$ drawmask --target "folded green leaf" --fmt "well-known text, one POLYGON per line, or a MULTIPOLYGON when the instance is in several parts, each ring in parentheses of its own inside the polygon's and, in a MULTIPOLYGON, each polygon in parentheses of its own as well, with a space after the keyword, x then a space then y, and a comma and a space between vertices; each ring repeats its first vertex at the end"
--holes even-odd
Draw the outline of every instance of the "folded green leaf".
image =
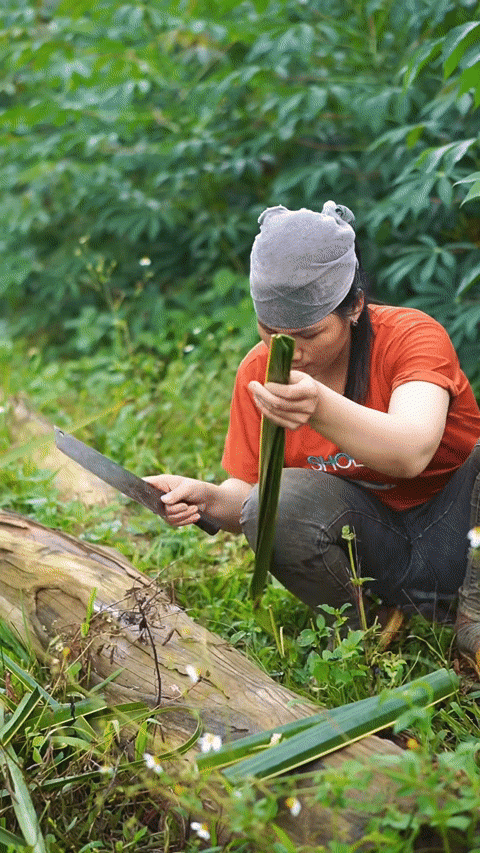
MULTIPOLYGON (((268 778, 293 769, 384 728, 390 725, 412 706, 426 707, 440 701, 456 691, 459 681, 455 674, 445 669, 441 669, 393 691, 359 701, 324 713, 324 719, 297 733, 285 740, 226 768, 223 773, 230 782, 235 784, 249 777, 268 778)), ((239 750, 241 740, 234 745, 239 750)))
POLYGON ((18 850, 22 850, 27 847, 26 843, 21 837, 10 832, 4 828, 0 826, 0 844, 4 845, 7 849, 18 850))
MULTIPOLYGON (((271 564, 280 483, 284 460, 285 429, 263 417, 261 426, 259 468, 259 513, 257 539, 255 553, 255 565, 250 592, 256 606, 259 604, 271 564)), ((287 384, 289 377, 295 342, 293 338, 287 335, 279 334, 271 337, 269 356, 267 366, 266 381, 287 384)))
MULTIPOLYGON (((45 843, 36 813, 22 769, 20 760, 10 744, 4 748, 0 745, 0 770, 8 781, 8 787, 12 794, 12 805, 20 828, 26 843, 31 849, 32 853, 46 853, 45 843)), ((0 709, 0 725, 3 730, 5 723, 3 709, 0 709)))
POLYGON ((18 732, 24 729, 26 723, 31 717, 41 698, 39 690, 36 687, 33 692, 25 694, 18 706, 15 712, 7 722, 2 727, 0 731, 0 743, 4 748, 11 741, 18 732))
POLYGON ((325 720, 328 716, 331 720, 331 711, 324 710, 317 714, 303 718, 259 732, 223 745, 220 750, 203 754, 196 759, 198 770, 212 769, 226 766, 253 754, 257 754, 261 751, 267 749, 272 743, 281 742, 325 720))
POLYGON ((33 690, 37 689, 44 700, 53 708, 59 708, 60 705, 25 669, 20 666, 5 653, 1 655, 0 665, 16 676, 21 683, 28 689, 33 690))

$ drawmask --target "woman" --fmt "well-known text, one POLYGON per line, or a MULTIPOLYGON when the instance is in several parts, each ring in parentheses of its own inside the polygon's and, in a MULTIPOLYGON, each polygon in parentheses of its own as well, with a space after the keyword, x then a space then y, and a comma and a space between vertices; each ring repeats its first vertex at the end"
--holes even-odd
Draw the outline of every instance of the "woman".
POLYGON ((277 520, 273 573, 286 587, 313 609, 324 603, 337 607, 354 600, 342 527, 354 528, 359 567, 369 589, 386 604, 445 617, 465 576, 469 528, 480 522, 470 517, 471 490, 479 487, 480 457, 480 411, 446 332, 436 321, 417 310, 367 304, 355 248, 354 217, 350 210, 329 200, 320 213, 308 210, 290 211, 282 206, 267 209, 259 218, 260 228, 252 249, 250 283, 261 341, 244 359, 237 374, 222 465, 230 476, 220 486, 174 475, 151 476, 148 481, 169 492, 163 499, 170 523, 179 526, 197 521, 201 510, 227 531, 244 532, 253 549, 256 541, 258 455, 261 415, 286 428, 285 461, 277 520), (264 383, 270 335, 280 332, 294 336, 295 348, 289 385, 264 383))

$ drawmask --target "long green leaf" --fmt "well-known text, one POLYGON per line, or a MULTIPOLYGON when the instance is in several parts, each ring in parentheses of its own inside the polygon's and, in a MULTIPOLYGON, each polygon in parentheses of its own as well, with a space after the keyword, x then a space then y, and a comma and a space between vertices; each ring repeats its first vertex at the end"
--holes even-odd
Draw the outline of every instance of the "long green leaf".
MULTIPOLYGON (((12 804, 18 823, 26 843, 31 847, 32 853, 46 853, 46 847, 32 800, 21 767, 21 763, 10 743, 6 748, 0 747, 0 768, 6 778, 10 779, 10 787, 13 793, 12 804)), ((0 727, 4 726, 4 711, 0 707, 0 727)))
POLYGON ((3 725, 0 731, 0 742, 4 749, 7 745, 20 730, 24 728, 27 720, 31 717, 41 698, 39 690, 37 688, 31 693, 25 694, 11 718, 3 725))
POLYGON ((42 708, 37 714, 33 715, 30 721, 31 729, 38 732, 57 727, 72 724, 72 710, 76 719, 85 719, 88 717, 101 717, 105 716, 110 712, 106 703, 95 696, 95 699, 87 698, 74 703, 62 704, 54 710, 47 708, 42 708))
MULTIPOLYGON (((276 741, 275 735, 282 735, 278 742, 284 743, 288 739, 318 724, 327 723, 336 727, 338 720, 343 721, 346 709, 354 715, 357 708, 362 713, 371 706, 375 707, 382 697, 374 696, 346 705, 327 710, 325 709, 316 714, 293 721, 264 731, 258 732, 225 745, 216 752, 210 752, 197 758, 197 766, 200 770, 224 767, 254 754, 258 754, 262 751, 270 747, 271 743, 276 741)), ((398 690, 407 692, 413 684, 409 683, 398 690)), ((433 677, 435 683, 438 677, 434 672, 433 677)), ((428 680, 433 676, 427 676, 428 680)))
POLYGON ((23 850, 27 845, 25 841, 19 836, 15 835, 4 828, 0 826, 0 844, 2 844, 6 847, 11 847, 15 850, 23 850))
POLYGON ((268 778, 293 769, 390 725, 412 706, 428 706, 440 701, 456 691, 459 681, 455 674, 445 669, 441 669, 384 695, 371 697, 330 711, 326 719, 271 747, 226 768, 223 772, 226 778, 235 784, 249 777, 268 778))
POLYGON ((32 849, 32 853, 46 853, 46 847, 32 800, 16 755, 10 745, 7 750, 1 750, 2 755, 0 759, 3 765, 7 767, 13 788, 14 795, 12 799, 12 803, 17 820, 25 840, 32 849))
MULTIPOLYGON (((285 429, 262 417, 259 463, 259 508, 258 527, 255 554, 255 566, 249 593, 258 607, 271 563, 280 483, 284 460, 285 429)), ((295 345, 294 339, 288 335, 278 334, 271 337, 269 356, 267 366, 266 381, 287 384, 295 345)))
POLYGON ((331 711, 324 710, 317 714, 303 718, 259 732, 226 744, 219 750, 215 752, 211 751, 200 756, 196 760, 197 766, 199 770, 211 769, 226 766, 240 760, 253 753, 257 753, 268 748, 275 736, 280 736, 283 741, 323 721, 328 717, 330 719, 337 709, 331 711))
POLYGON ((22 684, 33 691, 37 689, 44 700, 53 708, 59 708, 60 705, 25 669, 20 666, 6 654, 2 653, 0 661, 0 665, 3 664, 11 673, 15 675, 22 684))

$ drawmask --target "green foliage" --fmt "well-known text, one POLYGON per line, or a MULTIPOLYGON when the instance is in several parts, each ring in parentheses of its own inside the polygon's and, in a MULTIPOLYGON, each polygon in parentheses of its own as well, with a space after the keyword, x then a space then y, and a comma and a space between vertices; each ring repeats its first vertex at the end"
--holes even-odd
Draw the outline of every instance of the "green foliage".
POLYGON ((174 4, 166 0, 119 3, 6 0, 1 13, 0 51, 2 136, 0 174, 5 193, 1 212, 0 299, 12 333, 32 333, 70 352, 90 353, 104 340, 123 347, 139 343, 170 359, 175 339, 188 337, 183 312, 189 308, 193 327, 212 332, 221 325, 238 329, 251 318, 246 281, 249 253, 259 211, 271 204, 318 207, 330 195, 355 209, 364 258, 379 298, 424 307, 448 327, 471 379, 478 380, 475 346, 479 318, 476 249, 479 240, 478 119, 479 88, 478 3, 473 0, 403 3, 384 0, 347 4, 338 0, 241 2, 174 4))
MULTIPOLYGON (((0 454, 12 454, 8 397, 25 392, 35 408, 64 428, 88 419, 83 438, 139 474, 170 470, 217 479, 235 366, 255 339, 247 279, 249 253, 260 211, 272 203, 318 208, 329 196, 355 209, 363 259, 378 299, 425 309, 446 326, 478 393, 480 389, 478 358, 480 208, 478 2, 365 0, 346 4, 340 0, 295 0, 103 2, 52 0, 5 0, 0 11, 0 178, 4 192, 0 212, 0 360, 2 399, 0 454), (111 413, 95 420, 95 414, 111 405, 111 413)), ((275 582, 265 592, 264 603, 275 625, 276 645, 256 622, 247 590, 253 555, 228 533, 210 539, 194 529, 173 530, 144 510, 121 501, 100 509, 59 501, 50 472, 38 469, 25 452, 2 466, 2 505, 84 538, 115 546, 143 570, 174 586, 177 599, 195 618, 233 643, 282 683, 332 708, 452 664, 453 631, 414 619, 389 652, 376 653, 375 630, 344 633, 345 613, 334 613, 331 628, 321 616, 312 624, 308 612, 275 582)), ((189 816, 218 798, 218 788, 198 779, 173 797, 173 779, 148 778, 125 759, 125 773, 98 772, 118 758, 115 723, 92 732, 84 715, 43 730, 29 703, 52 713, 69 713, 72 694, 78 704, 77 664, 52 688, 53 673, 42 671, 6 626, 1 626, 3 706, 20 773, 17 792, 25 779, 49 852, 199 848, 200 840, 185 837, 189 816)), ((374 814, 362 841, 373 848, 402 853, 418 848, 425 828, 436 833, 438 850, 479 849, 478 698, 466 679, 455 703, 403 721, 418 744, 385 768, 415 805, 405 813, 400 802, 356 805, 374 814)), ((297 791, 294 777, 273 790, 248 783, 219 803, 236 837, 224 849, 235 853, 291 850, 274 821, 287 792, 297 791)), ((354 779, 366 789, 376 767, 323 770, 312 780, 311 795, 328 808, 341 808, 354 779)), ((21 828, 4 800, 0 844, 22 847, 21 828)), ((352 846, 335 840, 331 853, 352 853, 352 846)))
MULTIPOLYGON (((275 820, 292 794, 306 806, 307 796, 334 811, 345 806, 354 780, 366 791, 381 762, 377 755, 373 765, 325 769, 312 776, 279 778, 272 787, 249 781, 228 792, 206 771, 192 776, 185 766, 161 774, 145 765, 149 731, 144 707, 114 708, 107 713, 100 688, 92 696, 84 695, 81 660, 59 653, 56 666, 44 670, 6 625, 0 625, 0 703, 5 708, 4 737, 14 750, 49 853, 174 850, 197 851, 201 842, 193 830, 186 839, 192 814, 205 823, 215 850, 216 819, 211 816, 214 803, 233 834, 223 853, 240 853, 291 850, 275 820), (117 744, 126 726, 130 737, 134 726, 135 761, 117 744), (75 704, 75 721, 71 714, 71 699, 75 704)), ((49 472, 37 469, 26 451, 12 458, 8 398, 4 400, 0 431, 0 454, 12 459, 2 471, 2 503, 51 526, 119 549, 139 568, 159 578, 194 619, 235 645, 279 682, 329 709, 397 687, 442 667, 452 669, 452 629, 414 620, 387 652, 376 651, 377 629, 344 633, 346 613, 329 613, 333 625, 327 626, 322 613, 313 623, 308 610, 275 581, 267 586, 263 600, 276 625, 279 645, 258 625, 248 591, 254 558, 242 540, 225 533, 211 539, 196 529, 172 529, 140 506, 119 501, 102 508, 60 501, 49 472)), ((112 405, 112 413, 86 426, 81 435, 138 473, 151 473, 162 466, 218 478, 220 448, 227 420, 231 381, 239 357, 238 340, 227 336, 214 351, 213 342, 203 338, 186 356, 180 348, 176 359, 159 375, 158 359, 152 354, 133 353, 120 360, 114 352, 57 363, 20 341, 0 351, 1 380, 7 396, 24 391, 33 407, 64 427, 92 415, 101 398, 103 410, 112 405)), ((372 815, 365 836, 373 849, 410 850, 431 824, 442 834, 437 850, 474 849, 479 846, 478 725, 478 694, 465 677, 456 699, 425 714, 410 708, 402 722, 416 746, 382 767, 399 788, 399 796, 390 804, 366 801, 351 805, 372 815), (405 813, 401 800, 404 790, 416 805, 405 813)), ((0 841, 21 847, 21 832, 10 798, 4 795, 0 841)), ((354 853, 354 846, 331 841, 330 851, 354 853)), ((313 845, 304 853, 319 853, 313 845)))
MULTIPOLYGON (((132 761, 126 749, 119 749, 119 741, 145 729, 144 743, 149 745, 155 723, 150 709, 138 702, 108 707, 98 692, 87 697, 74 677, 80 666, 67 662, 68 654, 48 675, 54 683, 46 691, 39 680, 46 677, 32 661, 30 668, 25 668, 3 653, 0 659, 0 672, 8 688, 0 690, 0 767, 7 784, 2 794, 3 825, 0 829, 0 843, 4 849, 20 850, 26 848, 34 853, 62 853, 75 850, 156 850, 166 837, 164 831, 149 831, 148 816, 153 804, 143 756, 132 761), (100 836, 91 847, 89 841, 92 834, 100 836), (118 815, 118 804, 123 802, 122 819, 118 815)), ((162 783, 168 786, 170 779, 165 772, 162 783)))

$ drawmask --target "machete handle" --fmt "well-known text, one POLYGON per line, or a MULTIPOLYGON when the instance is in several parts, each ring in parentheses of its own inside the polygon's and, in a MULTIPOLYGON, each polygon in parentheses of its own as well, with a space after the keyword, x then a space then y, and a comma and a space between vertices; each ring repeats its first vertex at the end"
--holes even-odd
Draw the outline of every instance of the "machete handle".
POLYGON ((200 519, 193 523, 205 532, 210 535, 215 535, 221 528, 217 526, 214 522, 209 520, 204 516, 201 515, 200 519))

